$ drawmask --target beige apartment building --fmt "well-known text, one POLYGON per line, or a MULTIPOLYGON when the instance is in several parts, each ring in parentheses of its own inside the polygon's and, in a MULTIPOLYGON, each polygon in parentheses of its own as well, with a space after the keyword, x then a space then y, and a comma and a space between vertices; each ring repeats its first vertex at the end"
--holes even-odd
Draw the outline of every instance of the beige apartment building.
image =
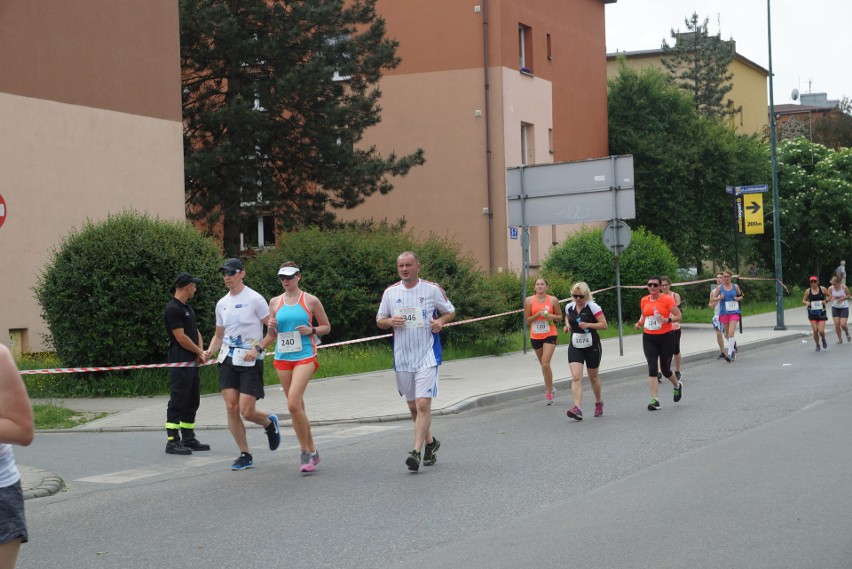
POLYGON ((0 229, 0 254, 6 273, 0 317, 0 341, 20 352, 41 351, 46 330, 32 290, 53 249, 70 230, 129 208, 165 218, 184 219, 182 128, 180 82, 178 3, 174 0, 15 0, 1 3, 0 10, 0 120, 0 195, 5 203, 5 220, 0 229))
MULTIPOLYGON (((739 112, 729 118, 730 124, 741 134, 763 134, 768 123, 768 70, 736 52, 729 68, 733 75, 732 88, 726 97, 732 101, 734 108, 740 107, 739 112)), ((665 71, 662 62, 664 53, 662 49, 621 52, 607 54, 607 77, 612 78, 618 75, 618 57, 624 57, 628 66, 637 71, 653 66, 665 71)))
MULTIPOLYGON (((376 7, 387 23, 387 35, 398 39, 401 65, 381 78, 382 123, 366 132, 365 143, 386 152, 407 153, 418 147, 425 150, 426 165, 416 168, 405 178, 394 180, 394 190, 385 196, 375 195, 353 210, 336 212, 341 219, 407 220, 407 226, 422 236, 431 232, 460 242, 487 271, 521 270, 520 240, 507 222, 506 169, 514 166, 607 157, 608 145, 604 7, 612 0, 381 0, 376 7)), ((531 229, 531 265, 536 266, 550 249, 576 226, 550 226, 531 229)))

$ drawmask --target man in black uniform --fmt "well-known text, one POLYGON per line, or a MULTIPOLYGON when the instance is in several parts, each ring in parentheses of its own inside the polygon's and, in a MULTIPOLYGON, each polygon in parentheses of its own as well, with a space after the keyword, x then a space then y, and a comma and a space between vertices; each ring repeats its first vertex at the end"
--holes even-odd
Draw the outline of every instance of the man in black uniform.
MULTIPOLYGON (((165 451, 169 454, 188 455, 195 451, 210 451, 210 446, 197 440, 194 433, 196 412, 200 404, 200 384, 199 367, 170 367, 170 380, 171 396, 168 404, 166 427, 168 440, 165 451)), ((189 362, 203 363, 203 340, 197 328, 194 310, 186 304, 194 295, 201 280, 183 271, 176 279, 174 298, 165 306, 164 323, 169 339, 168 363, 189 362)))

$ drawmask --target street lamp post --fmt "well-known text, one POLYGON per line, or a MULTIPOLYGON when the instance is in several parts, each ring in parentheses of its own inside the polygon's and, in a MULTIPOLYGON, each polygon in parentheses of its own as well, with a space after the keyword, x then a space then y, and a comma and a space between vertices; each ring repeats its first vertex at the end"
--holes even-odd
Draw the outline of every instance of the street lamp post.
POLYGON ((769 73, 769 102, 771 161, 773 193, 773 222, 775 265, 776 307, 776 325, 775 330, 787 330, 784 321, 784 303, 782 279, 781 239, 780 232, 780 211, 778 181, 776 128, 776 121, 774 103, 771 30, 771 0, 767 0, 768 59, 769 73))

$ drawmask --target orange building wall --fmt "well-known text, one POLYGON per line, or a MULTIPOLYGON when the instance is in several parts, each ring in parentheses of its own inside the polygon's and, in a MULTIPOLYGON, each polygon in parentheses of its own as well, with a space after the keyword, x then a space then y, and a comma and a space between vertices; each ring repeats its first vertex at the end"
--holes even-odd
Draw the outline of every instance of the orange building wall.
MULTIPOLYGON (((506 218, 505 168, 521 164, 520 133, 521 121, 535 123, 533 164, 607 156, 606 68, 603 0, 495 0, 464 3, 457 0, 379 0, 378 11, 386 19, 388 36, 399 39, 402 64, 382 78, 382 122, 366 134, 364 144, 375 144, 382 153, 407 153, 423 147, 427 163, 404 178, 394 180, 395 189, 387 196, 373 196, 357 209, 337 212, 340 219, 406 219, 409 227, 422 236, 431 232, 457 240, 472 253, 483 268, 519 269, 519 240, 509 240, 506 218), (487 9, 489 42, 489 87, 493 229, 489 229, 487 175, 483 11, 487 9), (519 73, 518 23, 531 27, 533 38, 533 76, 519 73), (547 59, 547 33, 551 35, 552 59, 547 59), (552 154, 548 130, 553 129, 552 154)), ((562 230, 549 227, 535 233, 543 235, 536 249, 542 258, 552 244, 554 234, 565 236, 562 230)))

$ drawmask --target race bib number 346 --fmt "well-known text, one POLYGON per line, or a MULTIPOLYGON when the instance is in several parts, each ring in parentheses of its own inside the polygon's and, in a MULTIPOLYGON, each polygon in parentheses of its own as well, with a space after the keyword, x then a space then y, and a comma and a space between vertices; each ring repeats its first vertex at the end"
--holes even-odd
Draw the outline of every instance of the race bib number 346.
POLYGON ((424 326, 424 320, 422 310, 415 307, 403 308, 399 309, 399 315, 403 318, 405 322, 404 326, 407 328, 419 328, 424 326))

